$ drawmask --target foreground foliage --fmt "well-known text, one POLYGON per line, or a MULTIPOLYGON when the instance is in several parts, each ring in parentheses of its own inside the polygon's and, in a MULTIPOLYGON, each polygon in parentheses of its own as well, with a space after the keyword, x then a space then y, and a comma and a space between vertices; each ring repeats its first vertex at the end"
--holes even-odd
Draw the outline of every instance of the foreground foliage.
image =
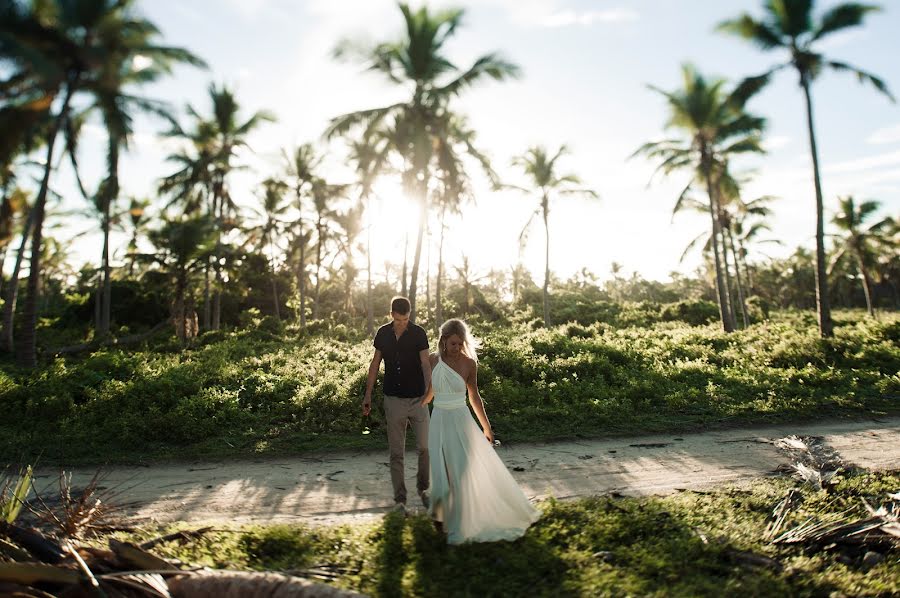
MULTIPOLYGON (((519 541, 449 547, 424 515, 405 519, 392 513, 375 524, 311 529, 300 525, 261 526, 216 530, 185 544, 170 543, 156 547, 159 554, 191 563, 256 570, 289 570, 301 575, 330 579, 330 583, 375 596, 426 595, 468 596, 533 595, 549 596, 654 595, 679 596, 895 595, 900 589, 900 553, 895 549, 869 557, 795 545, 775 545, 767 537, 767 526, 773 507, 791 488, 798 494, 798 505, 788 516, 784 527, 794 527, 809 519, 826 520, 850 513, 865 516, 863 501, 884 505, 900 487, 898 473, 845 473, 828 492, 783 479, 759 481, 751 485, 644 499, 601 497, 571 502, 548 501, 542 504, 543 516, 519 541)), ((157 532, 138 533, 137 540, 157 532)))
MULTIPOLYGON (((527 317, 505 323, 474 323, 475 332, 484 339, 479 380, 497 436, 512 441, 699 429, 714 426, 900 412, 900 318, 891 314, 880 321, 860 320, 857 313, 837 313, 835 338, 820 340, 814 332, 812 312, 778 313, 773 318, 727 336, 710 325, 691 326, 682 321, 663 321, 657 309, 655 322, 639 306, 615 313, 617 327, 602 321, 564 324, 547 330, 527 317)), ((316 449, 387 446, 382 416, 377 408, 368 422, 359 413, 371 347, 368 337, 343 325, 318 322, 302 333, 264 317, 239 330, 208 333, 185 351, 174 338, 134 352, 112 348, 81 358, 58 358, 39 372, 26 372, 8 364, 0 367, 0 397, 9 416, 0 420, 0 457, 15 460, 40 453, 43 462, 101 462, 295 452, 316 449)))

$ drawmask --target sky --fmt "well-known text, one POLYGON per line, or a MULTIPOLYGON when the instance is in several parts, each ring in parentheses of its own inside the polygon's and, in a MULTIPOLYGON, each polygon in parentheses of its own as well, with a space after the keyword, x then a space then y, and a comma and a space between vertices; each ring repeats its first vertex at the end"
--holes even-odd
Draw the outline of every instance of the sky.
MULTIPOLYGON (((682 214, 672 219, 671 208, 688 175, 651 179, 655 164, 629 156, 643 143, 664 137, 667 112, 662 97, 647 87, 677 88, 682 63, 691 62, 705 75, 733 80, 762 72, 784 58, 715 31, 715 24, 744 12, 758 13, 763 0, 461 0, 429 3, 431 7, 454 6, 466 8, 464 24, 445 49, 453 63, 464 69, 480 55, 496 51, 521 67, 522 77, 511 82, 484 82, 457 99, 455 109, 467 114, 482 147, 505 183, 525 184, 510 160, 538 143, 552 151, 566 143, 572 153, 559 162, 562 171, 574 173, 601 196, 596 200, 568 197, 553 198, 550 215, 551 269, 564 278, 585 268, 605 280, 614 261, 648 279, 667 280, 671 272, 692 273, 701 261, 696 252, 679 261, 686 244, 709 228, 709 216, 682 214)), ((211 82, 233 85, 246 115, 262 109, 276 113, 278 122, 262 127, 249 138, 252 151, 239 156, 249 168, 232 176, 232 194, 241 205, 257 205, 260 181, 280 171, 282 149, 317 141, 331 117, 404 99, 404 92, 354 63, 335 62, 330 51, 344 37, 365 43, 396 39, 402 32, 402 17, 394 1, 384 0, 158 0, 139 3, 141 12, 160 27, 166 44, 186 47, 209 63, 210 69, 179 68, 174 76, 144 89, 142 93, 181 108, 189 102, 203 113, 210 111, 207 89, 211 82)), ((815 118, 827 212, 835 207, 840 194, 881 201, 884 215, 900 216, 900 106, 847 74, 825 73, 814 85, 815 118)), ((814 198, 802 95, 793 72, 783 71, 747 108, 768 118, 767 155, 737 163, 737 167, 756 173, 744 196, 776 195, 771 237, 784 243, 761 245, 755 259, 788 255, 799 245, 813 247, 814 198)), ((476 201, 449 225, 445 251, 451 264, 466 254, 477 274, 516 263, 519 253, 518 235, 539 203, 536 197, 513 191, 492 192, 482 182, 476 190, 476 201)), ((884 11, 869 16, 866 26, 830 37, 820 48, 830 56, 881 76, 899 96, 900 2, 883 2, 884 11)), ((159 177, 172 172, 164 157, 178 146, 157 136, 163 124, 140 118, 133 147, 122 163, 123 194, 148 197, 161 206, 154 190, 159 177)), ((415 227, 415 216, 395 181, 382 181, 373 216, 374 265, 401 252, 404 228, 415 227)), ((102 178, 104 137, 99 125, 86 130, 81 159, 85 178, 94 185, 102 178)), ((532 228, 522 259, 540 281, 543 272, 544 236, 541 227, 532 228)), ((97 262, 98 240, 90 234, 69 242, 72 262, 97 262)), ((335 182, 351 182, 337 143, 331 145, 328 172, 335 182)), ((81 205, 68 174, 62 173, 57 185, 71 210, 81 205)), ((64 237, 91 225, 69 222, 59 234, 64 237)), ((126 237, 121 233, 112 240, 121 257, 126 237)), ((818 12, 836 3, 819 1, 818 12)))

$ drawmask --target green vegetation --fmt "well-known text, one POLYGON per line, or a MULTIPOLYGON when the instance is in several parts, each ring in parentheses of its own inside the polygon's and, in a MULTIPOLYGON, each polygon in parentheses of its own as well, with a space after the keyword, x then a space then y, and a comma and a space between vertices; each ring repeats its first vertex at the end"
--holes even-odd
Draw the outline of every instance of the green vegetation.
MULTIPOLYGON (((592 303, 579 320, 570 316, 578 310, 569 306, 569 323, 547 329, 521 311, 509 321, 488 322, 472 316, 473 328, 484 341, 479 381, 498 437, 510 441, 700 429, 705 427, 900 412, 900 317, 860 320, 858 312, 837 312, 835 338, 821 340, 815 333, 813 312, 778 312, 771 319, 730 334, 721 332, 714 323, 693 326, 673 318, 716 320, 715 306, 708 303, 651 304, 607 304, 592 303)), ((85 357, 59 357, 38 371, 21 370, 8 363, 0 367, 0 393, 10 417, 0 421, 0 457, 14 460, 40 454, 43 462, 105 462, 283 453, 354 447, 382 448, 387 442, 379 408, 367 422, 359 413, 371 340, 363 333, 343 324, 315 322, 302 331, 267 317, 255 319, 244 329, 206 333, 186 350, 174 337, 133 352, 109 347, 85 357), (367 425, 373 434, 361 434, 367 425)))
MULTIPOLYGON (((853 595, 886 596, 900 593, 900 564, 895 550, 872 568, 862 563, 862 555, 844 550, 815 551, 796 545, 773 545, 766 537, 767 518, 775 505, 795 484, 787 479, 759 481, 753 485, 643 499, 600 497, 572 502, 548 501, 542 504, 543 516, 519 541, 449 547, 424 515, 406 519, 392 514, 371 525, 313 528, 296 525, 254 526, 214 531, 185 545, 165 544, 154 549, 160 555, 216 567, 233 567, 257 570, 324 570, 338 573, 334 584, 376 596, 497 596, 501 595, 574 596, 722 596, 853 595)), ((900 475, 859 473, 842 476, 829 492, 798 488, 802 500, 785 521, 784 530, 809 520, 832 520, 840 516, 867 517, 862 500, 874 505, 884 504, 888 494, 900 488, 900 475)), ((149 530, 137 536, 142 540, 159 532, 149 530)))

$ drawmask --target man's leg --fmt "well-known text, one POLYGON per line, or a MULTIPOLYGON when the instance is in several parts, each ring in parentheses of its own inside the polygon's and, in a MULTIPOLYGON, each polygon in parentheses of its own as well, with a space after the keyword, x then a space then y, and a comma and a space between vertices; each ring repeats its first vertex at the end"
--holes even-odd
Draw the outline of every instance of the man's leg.
POLYGON ((385 396, 384 402, 390 455, 390 470, 395 503, 406 504, 406 489, 404 479, 404 460, 406 433, 408 418, 405 399, 395 397, 385 396))
MULTIPOLYGON (((412 425, 416 438, 416 443, 418 455, 417 490, 420 496, 430 488, 430 470, 428 446, 428 439, 430 416, 428 407, 421 405, 418 399, 413 399, 409 405, 409 419, 412 425)), ((427 500, 423 498, 423 503, 427 500)))

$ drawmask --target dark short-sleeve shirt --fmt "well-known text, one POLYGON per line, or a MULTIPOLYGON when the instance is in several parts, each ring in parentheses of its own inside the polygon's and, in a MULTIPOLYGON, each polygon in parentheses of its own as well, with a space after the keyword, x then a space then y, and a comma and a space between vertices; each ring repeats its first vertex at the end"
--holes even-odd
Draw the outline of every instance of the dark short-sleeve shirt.
POLYGON ((425 392, 425 386, 420 355, 420 351, 428 349, 427 335, 424 329, 410 322, 406 329, 399 339, 394 334, 393 323, 388 323, 378 329, 373 342, 374 347, 381 352, 385 365, 385 371, 383 391, 385 395, 403 398, 412 398, 422 396, 425 392))

